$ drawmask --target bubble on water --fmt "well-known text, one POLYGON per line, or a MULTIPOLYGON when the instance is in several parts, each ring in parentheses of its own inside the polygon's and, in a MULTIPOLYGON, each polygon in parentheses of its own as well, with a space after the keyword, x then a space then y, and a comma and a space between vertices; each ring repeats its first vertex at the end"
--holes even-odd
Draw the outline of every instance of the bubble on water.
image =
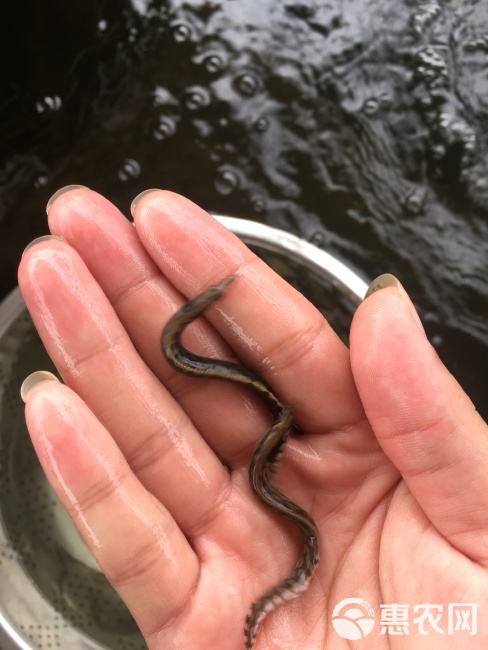
POLYGON ((236 169, 228 165, 223 165, 217 169, 217 175, 215 181, 215 188, 220 194, 225 196, 230 194, 240 186, 240 175, 236 169))
POLYGON ((420 35, 429 27, 441 12, 441 8, 437 1, 429 2, 422 6, 418 12, 412 16, 412 21, 413 27, 416 33, 420 35))
POLYGON ((385 110, 391 108, 393 101, 393 100, 392 96, 390 92, 385 92, 380 95, 378 99, 379 103, 381 109, 385 110))
POLYGON ((188 109, 194 111, 204 108, 210 104, 210 95, 209 91, 205 88, 199 86, 195 86, 188 89, 185 94, 185 104, 188 109))
POLYGON ((472 153, 476 150, 477 146, 477 139, 476 135, 472 130, 471 132, 467 132, 463 140, 464 145, 464 149, 466 153, 472 153))
POLYGON ((446 146, 440 143, 437 143, 431 147, 431 153, 434 160, 441 160, 446 154, 446 146))
POLYGON ((233 85, 236 91, 242 95, 247 97, 251 97, 257 93, 261 86, 259 78, 254 74, 250 72, 244 72, 236 76, 233 82, 233 85))
POLYGON ((443 56, 444 51, 432 46, 428 46, 418 53, 417 58, 417 73, 430 89, 444 84, 448 76, 448 71, 446 62, 443 56))
POLYGON ((141 171, 141 166, 137 161, 133 159, 127 158, 122 163, 117 172, 119 178, 123 183, 136 178, 140 175, 141 171))
POLYGON ((439 348, 443 343, 443 338, 442 336, 437 334, 438 335, 433 335, 431 338, 431 343, 434 347, 439 348))
POLYGON ((205 50, 199 51, 193 56, 192 61, 197 65, 201 65, 211 74, 216 74, 224 69, 227 65, 227 57, 225 52, 218 49, 209 49, 208 46, 205 50))
POLYGON ((442 213, 438 213, 433 216, 433 224, 437 230, 441 232, 445 229, 446 225, 446 221, 445 217, 442 213))
POLYGON ((419 103, 421 104, 422 108, 426 109, 431 108, 433 103, 432 96, 426 92, 422 92, 422 89, 419 89, 419 91, 417 94, 419 103))
POLYGON ((449 111, 445 111, 440 114, 439 119, 439 125, 442 136, 444 140, 448 145, 461 144, 463 148, 463 153, 473 153, 477 145, 477 137, 473 128, 463 119, 449 111))
POLYGON ((173 39, 176 43, 183 43, 191 40, 193 36, 193 31, 191 25, 185 22, 181 21, 176 23, 171 26, 171 31, 173 39))
POLYGON ((56 95, 52 96, 46 96, 40 100, 36 101, 36 109, 38 113, 42 113, 55 112, 59 110, 62 105, 62 101, 60 97, 56 95))
POLYGON ((177 106, 178 102, 174 95, 168 90, 164 87, 159 85, 154 88, 153 93, 153 106, 177 106))
POLYGON ((211 54, 204 57, 203 63, 206 69, 209 73, 214 74, 219 72, 223 70, 225 66, 225 62, 222 57, 217 54, 211 54))
POLYGON ((161 115, 158 126, 153 132, 154 136, 157 140, 164 140, 174 135, 176 131, 177 127, 177 123, 176 119, 165 115, 161 115))
POLYGON ((265 117, 263 116, 258 119, 255 123, 255 129, 259 132, 263 132, 267 130, 269 126, 269 120, 265 117))
POLYGON ((476 51, 485 53, 488 52, 488 39, 487 35, 482 37, 479 37, 466 42, 465 41, 464 47, 467 52, 476 52, 476 51))
POLYGON ((264 212, 266 208, 266 201, 263 196, 258 195, 254 197, 253 197, 251 201, 254 212, 260 214, 264 212))
POLYGON ((366 115, 371 116, 372 116, 378 112, 379 107, 379 103, 377 99, 375 98, 369 98, 363 103, 362 110, 366 115))
POLYGON ((474 184, 474 187, 476 190, 480 190, 484 191, 488 190, 488 179, 484 177, 479 177, 474 184))
POLYGON ((427 195, 427 191, 421 187, 415 188, 405 196, 402 202, 405 207, 410 214, 417 216, 422 212, 426 202, 427 195))
POLYGON ((310 237, 309 239, 310 243, 311 243, 318 247, 322 247, 325 243, 325 236, 323 232, 319 231, 315 231, 310 237))
POLYGON ((48 180, 48 176, 45 174, 41 174, 34 180, 34 184, 33 182, 35 188, 38 189, 45 186, 47 184, 48 180))

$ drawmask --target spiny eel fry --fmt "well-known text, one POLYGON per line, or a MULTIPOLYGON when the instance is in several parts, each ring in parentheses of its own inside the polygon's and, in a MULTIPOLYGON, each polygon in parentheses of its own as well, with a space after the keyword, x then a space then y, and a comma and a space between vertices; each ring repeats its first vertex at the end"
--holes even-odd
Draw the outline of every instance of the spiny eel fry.
POLYGON ((164 328, 161 341, 163 353, 170 364, 178 371, 194 377, 205 377, 233 382, 250 387, 264 399, 272 411, 275 422, 269 431, 261 438, 254 451, 249 470, 249 478, 252 491, 260 502, 273 512, 295 523, 301 531, 304 544, 302 553, 292 574, 251 605, 244 630, 246 650, 250 650, 254 645, 257 629, 267 615, 281 604, 295 598, 308 588, 319 560, 319 540, 317 527, 310 515, 283 494, 272 484, 272 478, 293 423, 291 408, 282 404, 263 381, 252 371, 231 362, 203 357, 188 350, 181 344, 181 336, 184 328, 198 317, 211 305, 219 299, 236 277, 230 276, 187 303, 170 319, 164 328))

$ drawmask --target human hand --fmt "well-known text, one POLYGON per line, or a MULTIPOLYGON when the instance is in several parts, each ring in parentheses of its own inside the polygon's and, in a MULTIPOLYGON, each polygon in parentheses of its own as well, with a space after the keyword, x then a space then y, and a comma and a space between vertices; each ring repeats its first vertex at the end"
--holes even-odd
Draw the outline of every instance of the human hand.
MULTIPOLYGON (((337 649, 352 647, 331 626, 332 609, 341 599, 364 597, 378 612, 380 603, 399 603, 414 604, 443 604, 445 617, 449 603, 476 603, 480 613, 488 606, 488 428, 428 343, 413 306, 399 284, 376 291, 363 302, 353 319, 350 353, 315 309, 216 221, 187 200, 165 191, 143 195, 134 210, 135 229, 104 197, 81 187, 57 196, 49 211, 49 227, 58 238, 41 241, 26 250, 19 269, 19 285, 44 343, 67 385, 45 381, 29 390, 26 406, 27 425, 44 470, 106 575, 127 604, 151 649, 242 649, 244 620, 250 604, 291 572, 302 549, 297 530, 259 505, 250 491, 247 472, 254 445, 272 423, 267 407, 254 395, 233 384, 189 378, 174 371, 163 358, 159 341, 164 323, 183 303, 234 272, 240 275, 218 303, 185 334, 187 347, 205 356, 239 360, 262 376, 284 403, 291 404, 302 435, 289 438, 276 478, 284 492, 312 515, 321 531, 321 560, 308 592, 269 615, 258 632, 255 650, 276 648, 337 649)), ((431 630, 423 636, 411 622, 409 635, 380 634, 378 624, 363 648, 486 648, 488 625, 478 617, 477 635, 461 630, 443 634, 431 630)))

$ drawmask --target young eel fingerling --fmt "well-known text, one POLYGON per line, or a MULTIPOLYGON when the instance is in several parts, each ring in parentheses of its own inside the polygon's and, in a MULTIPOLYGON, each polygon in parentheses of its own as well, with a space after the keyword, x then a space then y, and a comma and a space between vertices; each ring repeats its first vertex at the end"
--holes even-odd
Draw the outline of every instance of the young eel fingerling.
POLYGON ((163 331, 161 340, 163 353, 170 364, 177 370, 190 376, 211 378, 233 382, 247 386, 259 394, 269 406, 275 419, 273 426, 261 439, 255 449, 249 469, 249 478, 251 489, 259 501, 271 511, 295 523, 301 531, 303 539, 303 551, 292 574, 253 603, 246 618, 244 633, 246 650, 253 648, 258 627, 269 613, 281 604, 294 599, 308 588, 319 560, 319 540, 317 527, 310 515, 279 491, 273 483, 273 477, 293 422, 291 407, 282 404, 263 381, 253 372, 236 364, 222 360, 203 357, 190 351, 181 344, 181 336, 184 328, 202 314, 208 307, 219 299, 236 277, 230 276, 183 306, 168 322, 163 331))

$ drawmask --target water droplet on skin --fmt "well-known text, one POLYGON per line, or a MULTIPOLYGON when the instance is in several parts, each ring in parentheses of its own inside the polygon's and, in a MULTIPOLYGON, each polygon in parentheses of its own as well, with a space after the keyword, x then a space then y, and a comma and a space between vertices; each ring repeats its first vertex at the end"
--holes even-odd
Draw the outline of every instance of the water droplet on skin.
POLYGON ((160 115, 160 121, 158 127, 154 131, 154 137, 158 140, 163 140, 168 138, 174 135, 177 127, 176 120, 168 116, 160 115))
POLYGON ((217 171, 217 176, 215 180, 215 186, 217 190, 220 194, 225 196, 231 194, 234 190, 238 188, 240 183, 238 173, 228 166, 221 166, 217 171))
POLYGON ((126 182, 133 179, 138 177, 141 172, 141 166, 136 160, 132 159, 125 159, 119 168, 117 173, 119 178, 122 182, 126 182))
POLYGON ((36 102, 36 109, 38 113, 42 113, 55 112, 59 110, 62 105, 62 99, 58 96, 47 96, 36 102))
POLYGON ((249 72, 244 73, 240 74, 234 79, 233 85, 237 92, 244 96, 249 97, 255 95, 258 91, 260 87, 260 83, 258 78, 254 75, 249 72))
POLYGON ((194 111, 204 108, 210 104, 210 95, 207 89, 200 87, 194 87, 189 89, 188 89, 185 95, 185 105, 189 110, 194 111))
POLYGON ((177 43, 183 43, 191 40, 192 36, 192 30, 190 25, 184 22, 180 22, 173 25, 171 29, 172 29, 172 34, 173 40, 177 43))

